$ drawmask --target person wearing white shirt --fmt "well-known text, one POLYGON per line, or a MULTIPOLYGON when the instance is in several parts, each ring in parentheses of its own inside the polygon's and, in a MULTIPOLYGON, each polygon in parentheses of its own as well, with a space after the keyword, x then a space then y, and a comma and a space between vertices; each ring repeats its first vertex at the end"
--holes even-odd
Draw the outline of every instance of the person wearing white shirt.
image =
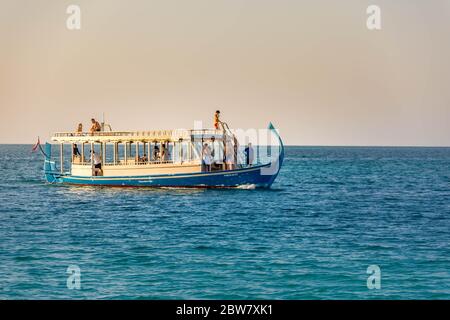
POLYGON ((92 162, 94 166, 93 171, 93 175, 96 176, 102 173, 102 165, 100 156, 94 151, 92 151, 91 154, 91 162, 92 162))
POLYGON ((227 141, 226 144, 225 160, 226 170, 233 170, 235 166, 235 148, 231 141, 227 141))
POLYGON ((205 171, 211 171, 212 156, 211 155, 211 149, 207 143, 205 143, 202 150, 202 160, 205 167, 205 171))

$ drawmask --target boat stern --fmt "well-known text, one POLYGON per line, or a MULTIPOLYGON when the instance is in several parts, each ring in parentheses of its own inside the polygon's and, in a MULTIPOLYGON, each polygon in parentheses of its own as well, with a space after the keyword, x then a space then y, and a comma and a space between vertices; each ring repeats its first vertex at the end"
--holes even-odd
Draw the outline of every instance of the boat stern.
POLYGON ((55 161, 51 161, 51 144, 47 143, 45 145, 45 149, 44 153, 45 157, 44 164, 44 172, 45 178, 48 183, 58 183, 62 182, 60 172, 57 170, 55 161))

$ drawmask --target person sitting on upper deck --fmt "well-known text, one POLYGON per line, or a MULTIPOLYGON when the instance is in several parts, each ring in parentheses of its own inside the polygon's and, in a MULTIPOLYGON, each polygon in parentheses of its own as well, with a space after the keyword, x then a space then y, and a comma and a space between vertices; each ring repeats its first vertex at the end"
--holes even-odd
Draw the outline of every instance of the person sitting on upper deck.
POLYGON ((94 132, 100 132, 101 130, 101 126, 98 121, 97 121, 93 118, 91 119, 92 125, 90 131, 91 134, 94 134, 94 132))
POLYGON ((82 123, 79 123, 77 127, 77 131, 75 132, 79 133, 82 133, 83 131, 83 127, 82 123))
POLYGON ((215 113, 214 118, 214 127, 217 131, 219 129, 219 125, 221 122, 219 118, 220 118, 220 112, 218 109, 215 113))

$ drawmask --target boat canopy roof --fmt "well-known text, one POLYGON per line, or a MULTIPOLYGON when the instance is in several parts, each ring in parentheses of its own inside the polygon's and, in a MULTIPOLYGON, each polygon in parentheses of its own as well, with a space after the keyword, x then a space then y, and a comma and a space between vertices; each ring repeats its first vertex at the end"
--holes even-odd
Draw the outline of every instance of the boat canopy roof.
POLYGON ((51 139, 52 141, 62 143, 105 143, 138 142, 174 142, 187 141, 220 140, 233 138, 228 134, 224 134, 224 131, 212 129, 196 129, 192 130, 178 129, 174 130, 164 130, 142 131, 103 131, 91 133, 83 132, 59 132, 54 134, 51 139))

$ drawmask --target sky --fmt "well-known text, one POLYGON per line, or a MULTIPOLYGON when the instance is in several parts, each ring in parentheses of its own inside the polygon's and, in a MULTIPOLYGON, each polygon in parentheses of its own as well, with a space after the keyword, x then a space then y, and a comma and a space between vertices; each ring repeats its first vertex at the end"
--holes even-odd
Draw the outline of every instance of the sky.
POLYGON ((53 132, 74 130, 80 121, 87 127, 92 116, 101 120, 103 112, 114 130, 136 130, 192 128, 195 121, 203 121, 205 127, 212 127, 214 110, 220 109, 224 121, 234 128, 265 128, 271 120, 277 128, 287 145, 450 146, 450 0, 341 0, 129 0, 0 0, 0 143, 34 143, 39 135, 42 141, 49 140, 53 132), (81 30, 69 30, 65 24, 69 16, 65 10, 73 3, 81 8, 81 30), (377 4, 381 10, 381 30, 369 30, 366 25, 368 5, 377 4))

